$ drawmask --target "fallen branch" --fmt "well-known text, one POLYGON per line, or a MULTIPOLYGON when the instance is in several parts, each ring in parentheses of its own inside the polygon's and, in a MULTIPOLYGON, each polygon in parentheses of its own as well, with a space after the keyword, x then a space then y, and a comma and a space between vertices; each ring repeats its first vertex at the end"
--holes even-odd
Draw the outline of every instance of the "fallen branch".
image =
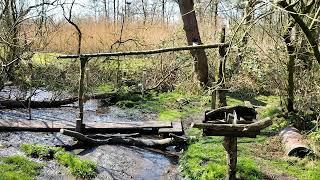
POLYGON ((137 137, 142 136, 138 133, 127 134, 123 134, 117 133, 119 134, 115 134, 105 135, 101 134, 87 135, 87 137, 95 139, 107 139, 115 137, 124 137, 122 138, 129 137, 137 137))
POLYGON ((120 135, 119 136, 113 135, 115 136, 106 139, 100 140, 102 139, 95 139, 87 136, 78 132, 73 131, 64 129, 61 129, 60 132, 61 133, 68 136, 76 138, 77 140, 89 145, 93 145, 95 146, 108 144, 111 145, 119 144, 124 145, 153 148, 164 148, 170 146, 177 145, 181 145, 186 143, 187 142, 180 139, 172 137, 173 138, 157 139, 146 139, 140 138, 124 137, 120 135))
MULTIPOLYGON (((30 103, 30 107, 33 108, 54 108, 69 104, 71 104, 77 101, 78 101, 78 97, 73 97, 64 99, 59 100, 43 101, 31 101, 30 103)), ((28 106, 29 100, 0 100, 0 109, 8 109, 27 108, 28 106)), ((94 94, 95 95, 86 96, 85 99, 102 99, 115 98, 119 95, 118 94, 117 92, 111 92, 113 93, 94 94)))
MULTIPOLYGON (((52 108, 59 107, 63 105, 70 104, 78 100, 78 98, 77 97, 73 97, 68 99, 49 101, 30 101, 30 108, 52 108)), ((27 100, 0 100, 0 109, 10 109, 23 108, 27 108, 29 104, 28 105, 29 101, 27 100)))

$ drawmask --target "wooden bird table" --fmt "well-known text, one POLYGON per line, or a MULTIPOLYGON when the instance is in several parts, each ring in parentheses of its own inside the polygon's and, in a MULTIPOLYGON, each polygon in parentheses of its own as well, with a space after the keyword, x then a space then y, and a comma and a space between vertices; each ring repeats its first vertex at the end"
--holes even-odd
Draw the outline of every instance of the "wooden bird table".
POLYGON ((245 106, 234 106, 232 107, 222 107, 205 113, 205 118, 203 122, 199 123, 193 124, 193 127, 196 128, 203 129, 203 134, 206 136, 225 136, 223 145, 227 152, 228 175, 226 179, 232 180, 236 179, 237 150, 237 137, 246 137, 255 138, 259 134, 262 129, 264 129, 272 124, 271 118, 266 118, 262 120, 257 121, 257 113, 254 108, 249 107, 245 106))

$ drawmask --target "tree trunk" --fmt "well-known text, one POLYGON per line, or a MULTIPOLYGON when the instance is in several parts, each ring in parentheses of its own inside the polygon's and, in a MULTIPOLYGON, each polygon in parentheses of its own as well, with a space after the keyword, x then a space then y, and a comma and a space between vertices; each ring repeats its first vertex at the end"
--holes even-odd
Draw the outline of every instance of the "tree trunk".
POLYGON ((145 26, 147 19, 147 13, 144 0, 141 0, 143 13, 144 19, 143 18, 143 23, 145 26))
POLYGON ((115 135, 111 137, 107 138, 99 139, 95 139, 85 135, 78 132, 73 131, 65 129, 61 129, 60 132, 61 133, 68 136, 73 137, 82 142, 87 144, 88 145, 96 145, 94 146, 108 144, 115 145, 119 144, 132 146, 143 147, 160 148, 161 149, 165 148, 169 146, 178 145, 183 146, 187 143, 187 139, 177 136, 173 136, 172 138, 158 139, 154 139, 136 138, 120 135, 117 136, 115 135))
POLYGON ((285 40, 287 50, 289 57, 289 61, 287 65, 288 79, 287 81, 288 83, 287 91, 288 95, 287 104, 287 108, 288 112, 293 112, 294 110, 294 81, 295 63, 296 56, 295 53, 296 49, 294 43, 295 36, 293 36, 293 29, 295 25, 295 23, 294 22, 290 22, 290 23, 287 30, 283 36, 284 42, 285 40))
POLYGON ((164 25, 165 23, 165 6, 166 0, 162 0, 162 21, 164 25))
MULTIPOLYGON (((192 45, 194 43, 198 44, 202 44, 199 32, 196 16, 194 9, 194 5, 193 0, 179 0, 179 6, 184 26, 184 32, 185 30, 188 45, 192 45)), ((195 73, 197 74, 197 78, 200 82, 203 85, 207 85, 208 81, 208 62, 206 54, 204 50, 192 50, 191 53, 195 60, 194 67, 195 73)))
POLYGON ((85 77, 85 70, 86 64, 88 60, 89 59, 84 58, 80 58, 80 71, 79 88, 78 96, 79 106, 79 117, 82 125, 83 123, 83 119, 84 113, 83 115, 84 105, 84 99, 85 83, 84 85, 85 77))

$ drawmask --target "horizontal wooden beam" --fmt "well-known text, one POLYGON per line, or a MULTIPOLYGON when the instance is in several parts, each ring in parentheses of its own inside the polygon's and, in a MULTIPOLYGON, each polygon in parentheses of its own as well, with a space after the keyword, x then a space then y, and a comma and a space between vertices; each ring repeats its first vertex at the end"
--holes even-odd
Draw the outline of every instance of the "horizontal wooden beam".
POLYGON ((104 57, 114 57, 125 56, 142 55, 146 55, 163 53, 168 52, 182 51, 189 50, 208 49, 223 47, 229 47, 229 44, 227 43, 216 43, 218 44, 199 45, 189 46, 175 47, 158 49, 150 50, 133 51, 115 52, 95 53, 91 54, 71 55, 62 55, 57 57, 60 59, 72 59, 82 57, 80 58, 85 58, 104 57))
POLYGON ((273 124, 270 118, 265 118, 265 119, 255 122, 251 124, 222 124, 204 123, 197 123, 193 124, 194 129, 195 128, 204 129, 210 129, 211 131, 224 132, 228 131, 229 132, 253 132, 259 131, 273 124))

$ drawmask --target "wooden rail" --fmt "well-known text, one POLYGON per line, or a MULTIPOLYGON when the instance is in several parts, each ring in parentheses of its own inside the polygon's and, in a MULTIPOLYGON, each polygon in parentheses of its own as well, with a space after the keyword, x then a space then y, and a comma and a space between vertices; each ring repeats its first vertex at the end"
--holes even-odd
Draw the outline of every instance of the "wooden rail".
POLYGON ((199 45, 190 46, 174 47, 166 48, 150 50, 133 51, 115 52, 95 53, 91 54, 87 54, 75 55, 77 54, 71 55, 62 55, 57 57, 60 59, 72 59, 82 57, 80 58, 85 58, 104 57, 113 57, 126 56, 131 55, 129 56, 136 55, 146 55, 163 53, 168 52, 182 51, 189 50, 206 49, 210 49, 222 47, 229 47, 229 44, 227 43, 215 43, 217 44, 199 45))

